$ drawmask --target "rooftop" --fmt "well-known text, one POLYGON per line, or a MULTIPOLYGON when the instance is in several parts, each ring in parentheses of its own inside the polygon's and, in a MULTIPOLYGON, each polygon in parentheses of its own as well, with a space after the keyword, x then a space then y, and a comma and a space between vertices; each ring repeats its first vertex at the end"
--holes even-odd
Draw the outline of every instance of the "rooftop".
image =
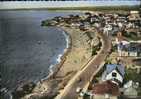
POLYGON ((119 89, 118 85, 109 80, 104 82, 103 82, 99 84, 95 84, 94 88, 93 86, 93 92, 92 90, 93 94, 104 94, 102 95, 106 94, 109 94, 115 96, 119 96, 120 92, 119 94, 119 89))
POLYGON ((106 67, 106 71, 107 73, 111 73, 113 70, 117 69, 122 76, 124 76, 125 73, 124 66, 119 64, 108 64, 106 67))

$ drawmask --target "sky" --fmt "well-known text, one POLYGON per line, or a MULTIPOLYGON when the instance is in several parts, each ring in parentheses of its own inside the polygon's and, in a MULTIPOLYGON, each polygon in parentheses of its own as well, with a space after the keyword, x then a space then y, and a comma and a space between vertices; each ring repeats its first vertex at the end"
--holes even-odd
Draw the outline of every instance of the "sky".
POLYGON ((96 5, 102 5, 100 4, 105 5, 140 5, 141 1, 139 0, 98 0, 95 2, 94 2, 95 0, 90 0, 88 1, 93 1, 96 5))
MULTIPOLYGON (((90 1, 90 5, 91 4, 99 6, 104 5, 104 6, 107 5, 140 5, 141 1, 141 0, 75 0, 78 1, 90 1)), ((20 0, 23 1, 44 1, 42 0, 20 0)), ((21 1, 19 0, 0 0, 1 1, 21 1)), ((68 1, 76 1, 74 0, 65 0, 68 1)), ((52 0, 50 0, 50 1, 51 1, 52 0)))

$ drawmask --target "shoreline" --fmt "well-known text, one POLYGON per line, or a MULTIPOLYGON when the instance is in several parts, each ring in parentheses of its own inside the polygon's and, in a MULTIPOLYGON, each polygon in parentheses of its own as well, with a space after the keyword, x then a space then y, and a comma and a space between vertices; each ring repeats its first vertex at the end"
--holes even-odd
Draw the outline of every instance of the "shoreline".
MULTIPOLYGON (((37 87, 39 83, 40 84, 43 82, 47 82, 49 80, 54 78, 57 74, 60 69, 63 65, 63 64, 65 61, 67 56, 71 50, 72 46, 72 40, 70 34, 61 27, 56 26, 58 27, 57 28, 61 31, 62 31, 63 34, 66 38, 66 43, 67 41, 66 47, 63 51, 63 53, 59 54, 57 58, 56 59, 57 63, 53 65, 50 65, 51 68, 49 68, 49 74, 45 77, 41 79, 38 81, 32 81, 37 87)), ((14 99, 13 98, 12 92, 15 92, 10 90, 5 89, 5 91, 8 91, 8 95, 10 96, 10 99, 14 99)), ((14 90, 17 89, 16 87, 14 90)), ((22 87, 24 86, 19 86, 22 87)))
MULTIPOLYGON (((47 79, 45 79, 37 83, 35 87, 32 92, 32 93, 25 95, 20 99, 30 99, 28 98, 33 96, 40 97, 44 97, 41 95, 47 94, 51 91, 53 93, 58 93, 58 91, 60 91, 66 84, 76 73, 79 69, 83 68, 86 63, 86 62, 90 60, 92 56, 91 57, 91 53, 92 52, 88 51, 89 53, 84 52, 85 48, 84 48, 84 44, 83 47, 80 43, 80 47, 83 48, 82 54, 84 54, 88 56, 90 56, 85 59, 85 60, 86 61, 82 60, 83 59, 82 55, 77 59, 81 59, 81 61, 83 63, 74 63, 78 65, 74 66, 72 62, 76 59, 73 59, 73 55, 78 53, 78 48, 75 46, 74 41, 71 40, 74 39, 72 36, 76 36, 77 35, 76 33, 84 34, 82 32, 82 31, 72 28, 70 30, 68 27, 62 26, 56 26, 60 29, 63 30, 64 34, 65 32, 66 34, 69 38, 68 48, 64 49, 64 54, 60 57, 61 61, 57 64, 53 66, 53 73, 48 76, 47 79), (54 83, 57 82, 57 85, 53 86, 53 82, 54 83), (70 64, 66 64, 68 63, 70 62, 70 64), (69 61, 69 62, 66 61, 70 60, 69 61), (54 88, 55 92, 53 90, 54 88), (73 31, 70 31, 71 30, 73 31)), ((87 47, 89 46, 87 43, 87 47)), ((97 37, 96 34, 95 37, 97 37)))
POLYGON ((66 57, 69 53, 71 50, 72 45, 72 41, 71 37, 68 32, 63 29, 64 28, 58 27, 56 27, 61 31, 62 31, 63 36, 64 35, 66 39, 65 38, 66 42, 66 47, 67 48, 63 49, 63 52, 59 54, 58 55, 56 59, 57 63, 52 65, 50 65, 49 70, 49 74, 45 77, 37 81, 34 81, 28 82, 22 85, 18 86, 11 91, 12 90, 9 90, 5 89, 5 91, 7 91, 2 94, 9 95, 10 99, 13 99, 13 94, 12 93, 18 90, 16 89, 20 87, 21 88, 31 83, 35 84, 35 87, 38 86, 38 85, 44 83, 42 82, 46 82, 51 79, 55 78, 55 77, 60 69, 63 65, 64 61, 65 63, 66 57))
MULTIPOLYGON (((60 27, 56 27, 61 30, 66 38, 66 40, 67 44, 65 50, 64 48, 63 52, 59 58, 56 59, 58 60, 59 59, 58 63, 54 65, 52 65, 52 70, 51 68, 52 73, 50 74, 49 72, 49 76, 48 74, 47 79, 45 79, 42 81, 46 80, 45 81, 49 79, 54 78, 55 75, 56 77, 57 72, 58 72, 65 61, 66 59, 67 54, 68 55, 71 50, 72 42, 71 36, 68 34, 70 33, 68 33, 63 29, 60 27)), ((60 55, 59 53, 58 57, 60 55)))
MULTIPOLYGON (((22 88, 27 85, 31 83, 35 84, 35 88, 36 87, 45 82, 47 82, 51 79, 54 79, 60 69, 63 65, 63 64, 65 61, 67 56, 71 50, 72 45, 72 41, 71 37, 68 32, 63 29, 63 28, 56 26, 61 32, 62 30, 62 32, 66 39, 66 44, 67 42, 66 47, 67 48, 63 49, 63 53, 59 54, 58 55, 56 59, 57 63, 52 65, 50 65, 49 70, 49 74, 45 77, 37 81, 35 81, 27 82, 27 83, 20 86, 16 88, 12 91, 10 90, 5 90, 8 91, 5 93, 3 94, 7 94, 7 92, 9 93, 8 94, 10 98, 11 99, 16 99, 14 98, 19 99, 17 97, 13 98, 14 97, 12 93, 14 92, 15 93, 19 87, 22 88)), ((24 89, 23 91, 25 91, 24 89)))

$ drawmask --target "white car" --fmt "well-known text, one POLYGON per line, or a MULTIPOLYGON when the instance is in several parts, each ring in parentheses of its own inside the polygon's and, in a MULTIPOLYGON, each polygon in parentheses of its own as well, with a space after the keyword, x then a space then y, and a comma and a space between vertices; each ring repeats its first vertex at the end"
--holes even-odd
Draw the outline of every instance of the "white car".
POLYGON ((82 91, 82 88, 78 87, 77 89, 76 87, 76 92, 79 93, 82 91))

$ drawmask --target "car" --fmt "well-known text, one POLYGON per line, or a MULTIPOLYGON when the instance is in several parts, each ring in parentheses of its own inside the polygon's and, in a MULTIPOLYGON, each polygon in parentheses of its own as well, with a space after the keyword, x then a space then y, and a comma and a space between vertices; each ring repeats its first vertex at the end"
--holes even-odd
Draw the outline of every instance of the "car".
POLYGON ((82 91, 82 88, 78 87, 77 89, 76 87, 76 92, 79 93, 82 91))

